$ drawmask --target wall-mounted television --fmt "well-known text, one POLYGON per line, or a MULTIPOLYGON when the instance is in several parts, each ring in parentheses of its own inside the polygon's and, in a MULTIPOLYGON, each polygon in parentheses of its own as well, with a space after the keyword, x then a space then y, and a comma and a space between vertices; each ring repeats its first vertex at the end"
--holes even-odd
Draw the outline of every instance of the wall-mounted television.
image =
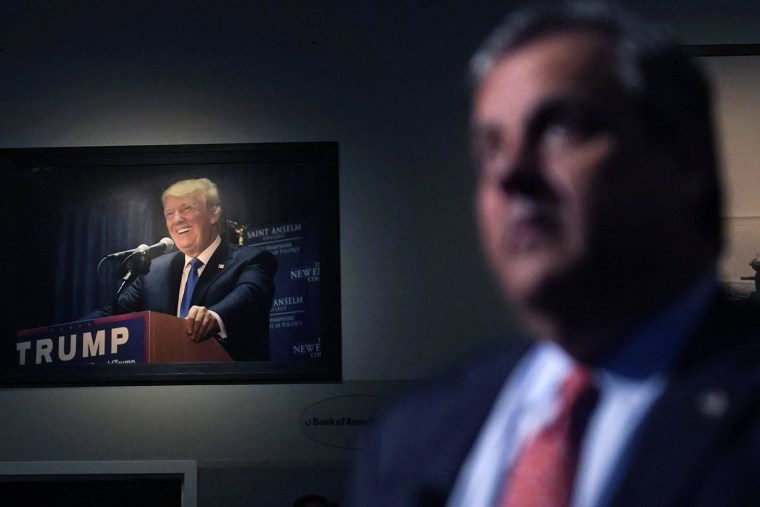
MULTIPOLYGON (((334 142, 28 148, 0 149, 5 193, 5 256, 7 309, 0 381, 5 385, 128 383, 271 382, 335 381, 341 379, 341 344, 338 171, 338 145, 334 142), (125 284, 148 292, 147 276, 154 276, 154 288, 170 287, 170 281, 155 283, 156 274, 184 254, 170 242, 165 253, 144 247, 156 245, 169 236, 161 194, 176 181, 206 177, 218 187, 223 209, 218 223, 223 250, 260 253, 276 260, 276 269, 269 273, 274 288, 263 332, 232 326, 235 336, 215 336, 198 344, 177 335, 181 321, 173 311, 125 305, 120 299, 125 284), (237 355, 232 344, 265 340, 265 356, 237 355), (122 310, 112 315, 93 318, 91 313, 120 303, 122 310), (223 356, 208 355, 197 345, 214 348, 223 356)), ((231 253, 228 260, 213 259, 207 277, 228 275, 236 266, 231 253)), ((256 309, 250 309, 250 321, 256 320, 256 309)), ((176 295, 180 285, 167 289, 176 295)))

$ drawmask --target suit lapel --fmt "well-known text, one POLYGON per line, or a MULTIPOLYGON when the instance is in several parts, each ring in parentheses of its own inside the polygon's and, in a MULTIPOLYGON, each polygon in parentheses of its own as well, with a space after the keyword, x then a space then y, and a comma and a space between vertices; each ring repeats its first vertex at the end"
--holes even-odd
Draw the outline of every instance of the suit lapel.
POLYGON ((168 279, 165 287, 168 292, 165 299, 168 303, 168 307, 164 312, 176 316, 179 303, 179 293, 178 288, 181 284, 181 280, 184 268, 184 254, 177 252, 171 260, 167 274, 168 279))
POLYGON ((231 250, 229 246, 223 238, 219 246, 212 255, 202 273, 194 290, 191 300, 191 304, 196 305, 203 301, 209 288, 218 277, 222 274, 225 267, 231 260, 231 250))
POLYGON ((710 461, 710 454, 731 432, 756 402, 760 389, 760 372, 757 367, 758 347, 755 340, 745 339, 752 326, 741 325, 743 318, 719 308, 673 371, 667 388, 646 419, 635 444, 636 449, 611 503, 616 506, 688 504, 682 496, 698 489, 699 467, 710 461), (742 342, 747 344, 744 351, 737 352, 733 347, 742 342))

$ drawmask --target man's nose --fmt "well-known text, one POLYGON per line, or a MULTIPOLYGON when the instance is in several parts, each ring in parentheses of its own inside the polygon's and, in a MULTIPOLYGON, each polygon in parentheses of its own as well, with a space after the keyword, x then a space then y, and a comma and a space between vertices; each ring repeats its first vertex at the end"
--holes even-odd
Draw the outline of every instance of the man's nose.
POLYGON ((546 178, 546 174, 537 149, 529 144, 525 143, 509 157, 505 157, 504 166, 500 172, 500 185, 503 192, 511 196, 520 196, 534 198, 550 193, 550 186, 546 178))

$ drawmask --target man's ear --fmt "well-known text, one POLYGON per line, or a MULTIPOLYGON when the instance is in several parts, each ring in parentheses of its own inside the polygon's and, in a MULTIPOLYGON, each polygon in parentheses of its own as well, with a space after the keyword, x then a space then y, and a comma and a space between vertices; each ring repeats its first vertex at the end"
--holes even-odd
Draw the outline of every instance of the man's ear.
POLYGON ((219 221, 221 216, 221 210, 218 206, 212 213, 210 218, 210 222, 212 225, 216 225, 219 221))

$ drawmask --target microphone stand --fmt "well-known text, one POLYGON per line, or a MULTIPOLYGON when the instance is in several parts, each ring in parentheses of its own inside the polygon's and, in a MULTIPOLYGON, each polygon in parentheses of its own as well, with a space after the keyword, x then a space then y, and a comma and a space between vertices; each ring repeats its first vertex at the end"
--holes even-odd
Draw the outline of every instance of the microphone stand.
POLYGON ((119 297, 126 287, 130 285, 140 274, 148 274, 151 263, 151 259, 142 250, 138 250, 128 256, 120 265, 120 274, 122 274, 122 281, 115 295, 115 303, 118 307, 118 301, 119 297))

